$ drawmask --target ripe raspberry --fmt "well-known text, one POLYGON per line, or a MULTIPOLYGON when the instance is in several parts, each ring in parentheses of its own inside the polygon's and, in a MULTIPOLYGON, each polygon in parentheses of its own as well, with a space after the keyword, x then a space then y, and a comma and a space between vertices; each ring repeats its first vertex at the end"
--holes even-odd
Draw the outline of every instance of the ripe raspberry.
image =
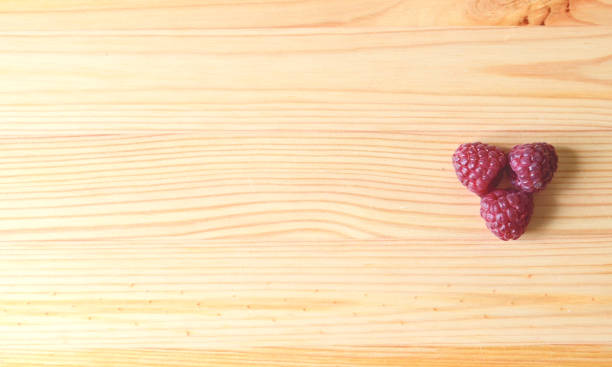
POLYGON ((532 193, 543 190, 552 179, 557 168, 558 158, 553 146, 546 143, 535 143, 531 144, 516 145, 509 154, 510 170, 509 170, 512 183, 514 187, 523 191, 532 193))
POLYGON ((496 147, 478 142, 463 144, 459 146, 453 155, 453 163, 459 181, 471 191, 480 196, 484 195, 494 188, 502 177, 507 161, 505 153, 496 147))
POLYGON ((485 221, 488 229, 499 238, 505 241, 512 239, 516 240, 523 234, 530 220, 533 210, 533 198, 532 194, 520 191, 497 189, 488 194, 481 199, 481 204, 480 215, 485 221))

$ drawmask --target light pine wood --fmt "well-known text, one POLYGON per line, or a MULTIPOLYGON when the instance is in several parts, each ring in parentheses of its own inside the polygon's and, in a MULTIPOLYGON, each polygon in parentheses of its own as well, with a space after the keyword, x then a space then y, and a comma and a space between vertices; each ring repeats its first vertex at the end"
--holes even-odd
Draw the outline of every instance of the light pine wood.
MULTIPOLYGON (((119 10, 116 2, 4 2, 0 2, 0 345, 0 366, 384 366, 608 366, 612 364, 612 91, 612 29, 605 27, 434 29, 399 28, 217 29, 229 4, 214 5, 221 15, 216 25, 195 24, 213 5, 182 9, 190 2, 128 2, 119 10), (561 164, 552 184, 536 197, 536 211, 528 232, 519 242, 502 243, 488 233, 478 215, 478 199, 458 184, 449 159, 458 143, 481 140, 507 148, 520 142, 547 141, 557 146, 561 164), (180 28, 176 11, 187 13, 180 28)), ((231 5, 238 18, 226 27, 241 28, 265 12, 266 3, 231 5), (260 9, 240 17, 242 7, 260 9)), ((375 2, 319 2, 275 3, 276 7, 359 7, 370 8, 375 2)), ((291 17, 265 17, 247 27, 294 27, 291 17)), ((570 9, 601 7, 592 14, 605 15, 606 2, 571 2, 570 9)), ((381 25, 373 19, 360 25, 381 25)))
POLYGON ((479 216, 479 199, 465 190, 456 179, 450 158, 457 145, 465 141, 483 140, 509 149, 513 143, 546 140, 557 147, 560 157, 559 170, 549 188, 536 197, 537 206, 532 225, 533 229, 524 236, 525 240, 581 238, 584 234, 612 237, 610 194, 612 190, 612 178, 607 167, 612 157, 612 130, 578 132, 570 130, 519 133, 493 132, 379 132, 257 131, 227 132, 210 130, 207 134, 55 136, 0 138, 0 160, 2 196, 0 203, 0 234, 4 240, 55 240, 151 238, 244 239, 400 239, 415 236, 422 238, 468 238, 485 241, 491 238, 479 216))
POLYGON ((50 32, 1 33, 0 42, 2 81, 0 88, 0 118, 4 135, 143 133, 207 132, 211 130, 363 131, 446 132, 460 129, 476 134, 503 130, 517 133, 559 131, 569 138, 572 131, 610 131, 612 116, 612 28, 604 27, 556 28, 396 29, 208 30, 167 31, 163 30, 80 32, 50 32))
POLYGON ((347 27, 414 26, 533 25, 612 25, 612 0, 380 0, 320 0, 298 1, 274 0, 250 1, 220 0, 107 0, 101 1, 65 0, 46 1, 32 0, 2 0, 0 4, 0 30, 40 30, 125 29, 140 30, 144 29, 259 28, 347 27))
POLYGON ((67 366, 104 366, 111 365, 119 367, 136 366, 235 366, 331 366, 337 367, 368 366, 465 367, 510 366, 556 367, 560 366, 583 367, 607 367, 612 360, 610 346, 581 345, 577 346, 555 345, 553 346, 505 347, 422 347, 397 347, 377 348, 374 352, 371 348, 339 350, 335 349, 309 349, 271 348, 249 349, 242 352, 232 351, 207 351, 156 349, 140 349, 128 351, 120 349, 100 349, 75 352, 52 352, 45 353, 17 352, 4 360, 4 366, 17 367, 48 364, 48 362, 60 359, 68 361, 67 366))
MULTIPOLYGON (((522 241, 505 246, 494 240, 474 240, 467 234, 463 239, 425 239, 407 236, 401 240, 346 241, 266 240, 217 241, 159 240, 18 242, 1 244, 0 292, 2 296, 0 353, 23 349, 66 352, 93 349, 178 349, 248 353, 251 348, 294 348, 309 351, 335 349, 347 354, 351 350, 409 358, 415 346, 446 346, 487 347, 512 346, 520 351, 526 345, 538 346, 558 344, 602 345, 603 357, 610 361, 610 342, 612 287, 609 261, 612 255, 609 237, 583 235, 581 239, 522 241)), ((567 346, 580 351, 582 346, 567 346)))

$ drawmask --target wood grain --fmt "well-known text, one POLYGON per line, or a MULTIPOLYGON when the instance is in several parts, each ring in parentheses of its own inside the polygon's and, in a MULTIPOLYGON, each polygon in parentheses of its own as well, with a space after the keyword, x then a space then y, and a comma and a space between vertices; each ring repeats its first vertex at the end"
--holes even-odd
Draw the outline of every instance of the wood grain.
POLYGON ((371 350, 349 349, 322 349, 261 348, 242 351, 222 350, 214 351, 154 349, 139 349, 127 351, 120 349, 100 349, 77 352, 51 352, 43 353, 21 352, 4 359, 4 367, 18 367, 47 364, 51 361, 62 360, 67 362, 62 366, 102 366, 111 365, 119 367, 130 366, 262 366, 332 366, 336 367, 355 366, 369 366, 464 367, 513 366, 556 367, 607 367, 612 360, 610 347, 595 345, 551 345, 547 346, 513 347, 511 346, 497 347, 397 347, 377 348, 375 352, 371 350))
POLYGON ((585 235, 582 239, 523 241, 505 247, 494 241, 444 239, 424 240, 417 237, 380 241, 175 241, 71 241, 0 243, 1 350, 8 352, 21 349, 70 351, 101 348, 132 350, 144 348, 168 349, 243 350, 254 348, 338 349, 383 352, 404 346, 511 346, 566 344, 605 344, 606 358, 610 358, 612 285, 610 261, 612 254, 609 238, 585 235))
POLYGON ((610 3, 590 1, 561 2, 437 1, 415 7, 416 2, 330 1, 236 3, 177 1, 80 1, 34 2, 0 1, 0 366, 287 366, 609 366, 612 362, 612 166, 612 35, 610 27, 437 28, 421 29, 394 26, 418 24, 608 23, 610 3), (536 197, 536 212, 527 234, 518 242, 503 244, 487 232, 478 214, 478 199, 458 184, 449 159, 457 144, 477 139, 508 148, 520 142, 547 141, 557 146, 561 164, 552 184, 536 197))
POLYGON ((264 28, 348 27, 443 26, 508 25, 612 25, 612 2, 605 0, 430 0, 321 0, 299 1, 275 0, 252 1, 208 0, 106 0, 102 1, 60 0, 45 2, 34 0, 5 0, 0 3, 0 30, 76 30, 91 29, 96 30, 141 29, 264 28))
POLYGON ((564 28, 518 28, 351 30, 338 29, 270 30, 72 32, 52 33, 39 32, 3 33, 0 37, 0 74, 0 118, 3 135, 86 134, 251 130, 386 131, 454 131, 459 127, 468 131, 513 131, 520 134, 530 131, 600 131, 612 128, 612 28, 600 27, 564 28))
POLYGON ((509 134, 505 131, 472 134, 451 132, 440 133, 408 132, 404 133, 275 131, 227 132, 212 131, 207 134, 123 135, 0 138, 1 199, 0 204, 0 234, 4 240, 50 240, 183 237, 206 239, 303 238, 354 239, 401 238, 416 235, 425 238, 471 238, 485 241, 491 237, 479 216, 478 198, 468 193, 457 181, 449 159, 457 145, 465 141, 483 140, 507 148, 518 142, 545 140, 558 147, 561 167, 549 189, 538 195, 533 229, 523 238, 537 240, 547 238, 579 238, 586 234, 610 237, 612 179, 607 166, 612 159, 612 131, 606 130, 569 133, 563 130, 509 134))

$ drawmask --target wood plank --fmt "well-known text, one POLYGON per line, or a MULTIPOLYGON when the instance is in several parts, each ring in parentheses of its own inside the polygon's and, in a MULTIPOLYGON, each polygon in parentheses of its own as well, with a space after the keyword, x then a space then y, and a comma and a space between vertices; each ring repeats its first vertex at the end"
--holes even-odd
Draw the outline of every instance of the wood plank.
POLYGON ((0 137, 0 236, 5 240, 43 240, 189 237, 204 239, 237 238, 244 239, 348 239, 405 238, 417 235, 422 238, 467 238, 485 242, 493 239, 479 216, 479 198, 466 190, 457 180, 450 159, 455 148, 462 142, 483 140, 507 149, 518 143, 545 140, 557 147, 560 158, 559 170, 550 186, 536 197, 536 209, 531 227, 524 237, 527 241, 568 238, 579 239, 586 235, 611 236, 612 198, 611 192, 612 130, 575 132, 561 131, 509 133, 501 130, 496 132, 455 132, 425 133, 416 131, 401 133, 290 131, 211 132, 195 134, 0 137))
POLYGON ((610 28, 584 27, 580 28, 520 28, 352 30, 340 29, 205 31, 38 32, 4 33, 0 36, 0 69, 2 74, 0 110, 1 134, 12 135, 184 132, 219 130, 271 130, 454 131, 458 128, 474 131, 598 131, 612 128, 612 35, 610 28))
POLYGON ((100 1, 60 0, 45 2, 34 0, 5 0, 0 3, 0 30, 133 29, 252 28, 325 27, 454 26, 495 25, 581 25, 585 24, 612 25, 612 3, 608 0, 520 0, 512 1, 490 0, 326 0, 297 1, 275 0, 252 1, 210 0, 110 0, 100 1))
MULTIPOLYGON (((461 347, 512 346, 524 355, 551 344, 573 345, 566 353, 580 360, 580 344, 601 345, 605 352, 600 356, 609 361, 611 355, 612 301, 611 248, 608 238, 584 235, 582 240, 566 239, 519 242, 507 247, 493 241, 482 243, 469 239, 424 240, 417 237, 383 241, 160 241, 71 241, 0 243, 0 351, 9 356, 19 350, 48 351, 66 352, 101 349, 130 351, 143 348, 197 350, 209 353, 225 349, 248 357, 252 348, 297 348, 307 355, 321 349, 336 349, 412 358, 409 353, 417 346, 461 347)), ((586 349, 586 362, 595 359, 597 347, 586 349)), ((464 351, 449 349, 449 358, 461 358, 464 351)), ((565 353, 553 347, 552 355, 565 353)))
POLYGON ((94 366, 138 367, 143 366, 152 367, 171 366, 175 367, 226 366, 326 366, 330 367, 377 366, 452 367, 530 366, 537 367, 608 367, 612 361, 612 349, 607 345, 550 345, 549 346, 495 347, 401 347, 379 348, 374 352, 367 349, 336 349, 310 350, 286 348, 272 348, 252 349, 247 351, 225 350, 212 351, 190 350, 144 349, 129 350, 121 349, 103 349, 67 352, 63 351, 42 353, 16 352, 3 356, 4 366, 9 367, 40 366, 51 364, 69 367, 94 366))

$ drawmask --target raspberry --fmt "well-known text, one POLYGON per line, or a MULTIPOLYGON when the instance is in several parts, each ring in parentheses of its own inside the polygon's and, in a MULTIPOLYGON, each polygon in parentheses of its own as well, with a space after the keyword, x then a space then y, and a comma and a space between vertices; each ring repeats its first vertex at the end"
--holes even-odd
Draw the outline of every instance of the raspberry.
POLYGON ((530 220, 533 210, 533 197, 531 193, 514 190, 507 190, 497 189, 481 198, 481 204, 480 215, 485 221, 488 229, 499 238, 505 241, 512 239, 516 240, 523 234, 530 220))
POLYGON ((543 190, 552 179, 557 168, 558 158, 553 146, 546 143, 535 143, 531 144, 516 145, 509 154, 510 170, 510 175, 513 186, 517 189, 531 193, 543 190))
POLYGON ((459 146, 453 155, 453 163, 459 181, 471 191, 480 196, 484 195, 494 188, 502 177, 507 161, 505 153, 496 147, 478 142, 463 144, 459 146))

